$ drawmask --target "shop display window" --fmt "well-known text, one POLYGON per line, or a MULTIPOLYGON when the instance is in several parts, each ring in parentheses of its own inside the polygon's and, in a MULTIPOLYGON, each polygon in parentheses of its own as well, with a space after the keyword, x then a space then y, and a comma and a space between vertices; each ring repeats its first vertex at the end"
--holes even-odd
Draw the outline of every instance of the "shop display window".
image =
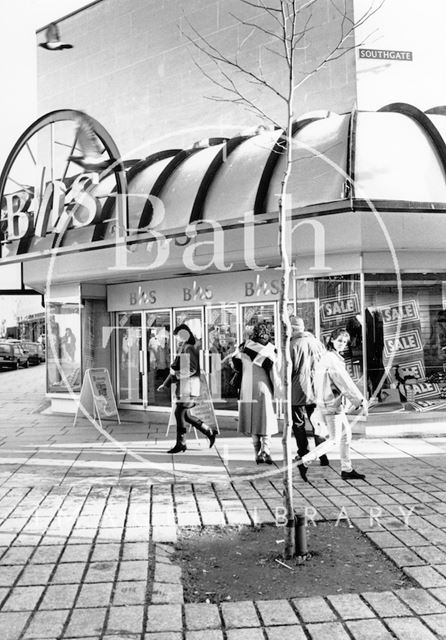
POLYGON ((382 274, 366 275, 365 286, 366 345, 369 395, 375 399, 377 404, 385 405, 389 398, 400 403, 402 409, 421 411, 427 411, 446 407, 446 313, 444 275, 402 274, 400 289, 394 276, 382 274))
POLYGON ((143 397, 143 377, 142 346, 142 313, 120 313, 117 317, 118 326, 117 331, 118 349, 117 347, 118 357, 119 385, 118 394, 120 402, 125 403, 142 403, 143 397))
POLYGON ((52 393, 60 393, 79 392, 81 387, 81 342, 80 309, 79 303, 73 302, 62 302, 48 301, 47 306, 46 354, 47 364, 47 392, 52 393))
POLYGON ((84 299, 81 308, 83 342, 82 347, 82 360, 83 376, 88 368, 106 368, 112 377, 111 364, 111 343, 112 327, 110 314, 107 310, 105 300, 95 299, 84 299))
POLYGON ((325 345, 333 330, 342 328, 347 330, 350 336, 350 341, 347 349, 343 355, 347 369, 362 392, 364 387, 363 370, 363 342, 362 338, 363 332, 362 325, 363 321, 361 299, 361 284, 359 275, 342 275, 314 280, 314 291, 319 310, 319 337, 325 345))
POLYGON ((276 303, 274 302, 261 304, 245 305, 241 305, 241 322, 242 334, 241 339, 243 341, 250 337, 254 326, 260 323, 265 323, 271 332, 271 339, 273 343, 275 343, 276 337, 276 303))

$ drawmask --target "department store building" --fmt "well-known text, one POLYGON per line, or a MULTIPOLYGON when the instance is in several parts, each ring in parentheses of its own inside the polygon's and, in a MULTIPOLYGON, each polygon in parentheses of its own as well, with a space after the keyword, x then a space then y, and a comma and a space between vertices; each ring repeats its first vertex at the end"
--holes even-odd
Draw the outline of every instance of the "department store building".
MULTIPOLYGON (((281 273, 278 245, 278 197, 285 164, 281 143, 284 130, 231 105, 206 99, 216 91, 190 55, 190 23, 228 52, 237 46, 243 61, 261 58, 263 73, 275 75, 275 63, 259 33, 249 43, 234 16, 238 3, 169 2, 159 3, 130 0, 102 0, 58 21, 64 38, 74 47, 57 53, 37 47, 39 116, 18 140, 4 166, 1 179, 2 201, 1 266, 20 262, 24 284, 46 295, 47 389, 54 410, 74 412, 85 370, 101 366, 109 370, 119 408, 159 410, 170 406, 170 393, 156 391, 168 371, 174 348, 171 330, 186 321, 200 342, 203 365, 218 412, 234 412, 237 403, 231 384, 230 355, 258 321, 270 324, 278 346, 280 338, 278 306, 281 273), (70 157, 80 154, 76 134, 81 111, 86 112, 111 167, 84 168, 70 157)), ((304 316, 307 328, 323 339, 336 327, 346 327, 352 338, 346 357, 349 370, 372 404, 371 411, 438 412, 445 406, 443 383, 446 359, 446 108, 438 87, 412 89, 426 72, 427 55, 408 29, 397 28, 395 0, 370 17, 369 28, 380 33, 379 47, 362 43, 363 32, 352 35, 356 45, 313 76, 297 91, 293 131, 293 159, 287 199, 287 239, 293 265, 289 313, 304 316)), ((309 35, 302 70, 318 63, 322 42, 330 43, 343 25, 332 3, 319 2, 314 10, 317 39, 309 35)), ((284 112, 276 99, 265 92, 263 108, 279 122, 284 112)), ((264 25, 265 16, 251 8, 243 20, 264 25)), ((364 2, 347 2, 350 18, 358 17, 364 2)), ((408 27, 419 19, 407 12, 408 27)), ((45 29, 38 32, 36 45, 44 40, 45 29)))

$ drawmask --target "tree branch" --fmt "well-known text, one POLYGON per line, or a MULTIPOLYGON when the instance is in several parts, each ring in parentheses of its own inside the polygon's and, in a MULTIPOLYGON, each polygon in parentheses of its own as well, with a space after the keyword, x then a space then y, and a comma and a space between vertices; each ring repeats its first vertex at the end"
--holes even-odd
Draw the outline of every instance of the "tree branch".
MULTIPOLYGON (((251 23, 250 21, 240 19, 236 15, 231 13, 230 15, 235 19, 242 25, 247 27, 251 27, 255 30, 258 30, 264 33, 271 38, 275 38, 281 42, 281 37, 277 34, 255 23, 251 23)), ((248 37, 252 35, 253 31, 252 30, 248 37)), ((245 38, 246 43, 247 38, 245 38)), ((240 45, 240 47, 242 46, 244 45, 240 45)))
MULTIPOLYGON (((187 22, 189 26, 203 44, 200 43, 194 40, 186 33, 184 34, 187 40, 198 50, 206 55, 215 63, 219 63, 235 70, 245 75, 262 87, 267 89, 276 95, 277 97, 286 102, 287 98, 277 89, 263 78, 249 69, 243 68, 237 60, 232 60, 224 55, 209 42, 205 37, 198 33, 198 32, 188 20, 187 22)), ((223 74, 223 70, 218 65, 219 73, 223 74)), ((215 80, 214 78, 210 77, 211 81, 215 80)), ((224 76, 228 79, 227 75, 224 76)))

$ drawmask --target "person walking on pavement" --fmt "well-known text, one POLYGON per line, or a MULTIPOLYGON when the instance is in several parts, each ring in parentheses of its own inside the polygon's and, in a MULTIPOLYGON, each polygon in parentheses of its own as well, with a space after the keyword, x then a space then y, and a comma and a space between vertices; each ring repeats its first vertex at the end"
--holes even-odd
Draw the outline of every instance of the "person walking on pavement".
MULTIPOLYGON (((313 380, 315 363, 321 358, 324 351, 323 344, 309 332, 305 331, 305 325, 302 318, 294 316, 290 320, 292 330, 291 349, 292 371, 292 430, 296 441, 299 459, 309 452, 309 445, 306 430, 306 416, 311 426, 316 446, 324 442, 325 438, 317 435, 311 422, 311 417, 316 407, 315 401, 313 380)), ((321 466, 326 466, 330 463, 326 454, 321 454, 320 459, 321 466)))
POLYGON ((365 480, 365 475, 357 472, 353 469, 350 456, 351 428, 346 416, 345 410, 346 400, 350 401, 356 413, 365 406, 365 399, 346 370, 345 363, 341 354, 347 347, 350 337, 346 329, 335 329, 328 338, 327 351, 315 366, 314 381, 317 419, 321 420, 326 426, 330 437, 298 460, 298 469, 303 480, 307 482, 308 465, 318 457, 326 452, 334 445, 339 443, 340 447, 341 471, 341 477, 346 480, 365 480))
POLYGON ((273 403, 274 392, 280 390, 280 379, 278 369, 277 352, 271 340, 271 332, 265 323, 259 323, 254 327, 251 337, 241 344, 233 357, 233 366, 241 375, 239 409, 238 431, 246 435, 251 435, 257 464, 264 463, 269 464, 273 463, 270 452, 271 442, 271 436, 278 432, 278 424, 273 403))
POLYGON ((169 375, 163 383, 157 389, 161 391, 175 382, 175 392, 176 397, 175 416, 177 429, 175 446, 166 453, 174 454, 186 451, 187 447, 186 443, 187 423, 191 425, 205 435, 209 440, 209 447, 213 446, 217 434, 200 419, 193 415, 190 410, 196 405, 197 399, 200 395, 200 371, 199 354, 196 344, 196 340, 189 327, 185 324, 181 324, 174 329, 173 334, 177 340, 177 354, 171 366, 169 375))

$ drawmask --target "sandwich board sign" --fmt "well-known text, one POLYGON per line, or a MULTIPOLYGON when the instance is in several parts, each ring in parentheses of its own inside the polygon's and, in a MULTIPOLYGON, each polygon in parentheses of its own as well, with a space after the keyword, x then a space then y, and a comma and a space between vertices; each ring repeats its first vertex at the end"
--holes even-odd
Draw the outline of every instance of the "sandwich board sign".
POLYGON ((89 415, 98 420, 102 428, 102 419, 117 419, 119 424, 121 423, 111 383, 109 371, 105 368, 91 368, 86 370, 84 377, 80 394, 79 403, 76 413, 73 425, 74 426, 81 411, 89 415))
MULTIPOLYGON (((200 374, 200 396, 194 401, 196 402, 195 406, 190 409, 193 416, 198 418, 214 431, 219 433, 219 429, 210 392, 206 377, 203 371, 200 374)), ((176 424, 175 415, 174 416, 176 400, 174 391, 175 389, 175 383, 172 386, 172 408, 166 433, 166 437, 168 435, 170 427, 176 424)), ((196 429, 194 429, 196 438, 197 436, 196 429)))

